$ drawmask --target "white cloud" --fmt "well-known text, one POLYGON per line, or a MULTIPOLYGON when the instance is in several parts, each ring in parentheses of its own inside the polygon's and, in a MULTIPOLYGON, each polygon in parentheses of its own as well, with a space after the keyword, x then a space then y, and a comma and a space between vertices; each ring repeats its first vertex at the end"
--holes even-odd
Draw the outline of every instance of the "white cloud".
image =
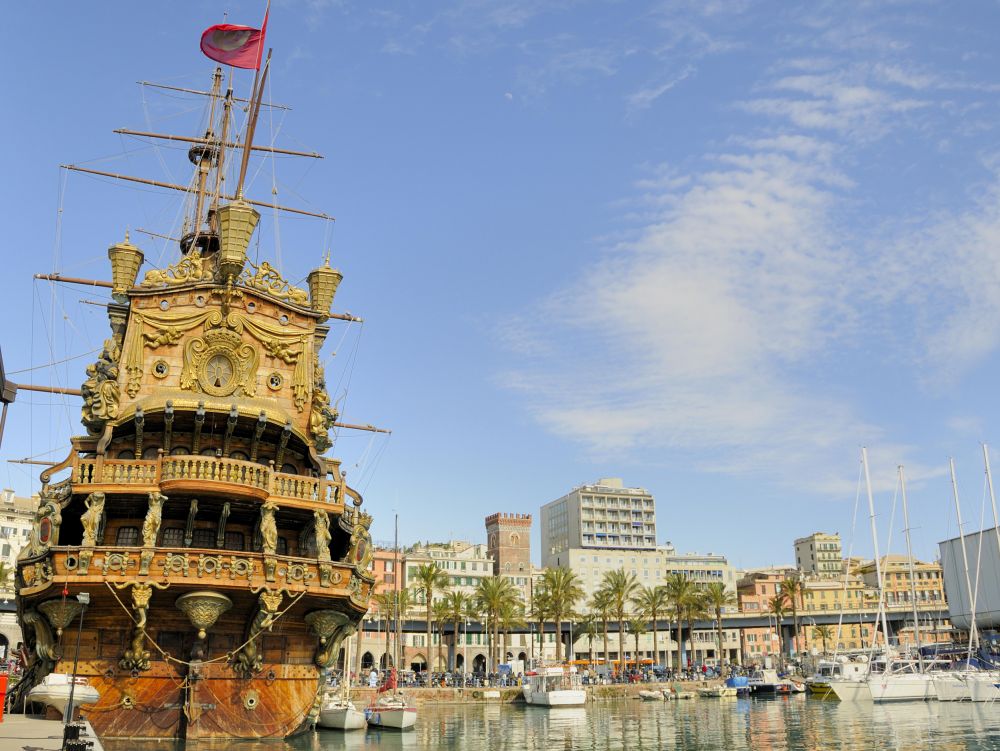
POLYGON ((628 110, 630 114, 646 109, 664 94, 692 75, 695 71, 693 66, 688 65, 679 73, 656 85, 638 90, 627 97, 628 110))

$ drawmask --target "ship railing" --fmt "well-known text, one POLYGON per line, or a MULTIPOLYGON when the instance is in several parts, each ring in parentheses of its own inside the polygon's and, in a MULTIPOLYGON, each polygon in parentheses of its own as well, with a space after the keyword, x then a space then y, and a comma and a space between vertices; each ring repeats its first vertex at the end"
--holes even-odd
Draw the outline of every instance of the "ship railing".
POLYGON ((271 467, 253 462, 228 458, 194 455, 176 455, 147 460, 88 458, 76 457, 72 464, 71 480, 74 487, 83 492, 89 486, 105 486, 110 485, 155 487, 164 481, 180 481, 215 482, 245 486, 259 490, 277 499, 289 499, 334 504, 344 502, 338 496, 339 484, 328 479, 273 471, 271 467))

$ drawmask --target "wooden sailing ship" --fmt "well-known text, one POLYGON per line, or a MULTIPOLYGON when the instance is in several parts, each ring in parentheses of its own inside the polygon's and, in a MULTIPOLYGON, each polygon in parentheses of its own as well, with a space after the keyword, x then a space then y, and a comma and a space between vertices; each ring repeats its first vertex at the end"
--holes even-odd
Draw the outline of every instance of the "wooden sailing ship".
POLYGON ((328 394, 319 357, 332 318, 351 318, 330 312, 341 274, 326 263, 308 274, 308 290, 291 286, 267 261, 255 266, 246 255, 259 215, 241 191, 267 66, 251 101, 249 124, 241 144, 231 143, 232 87, 222 94, 222 69, 216 69, 210 100, 212 125, 204 137, 191 139, 193 213, 181 243, 182 258, 171 267, 140 274, 144 253, 127 239, 110 247, 112 301, 107 308, 111 333, 81 388, 85 434, 74 438, 67 459, 44 471, 33 533, 16 566, 17 602, 28 658, 23 694, 52 672, 79 674, 100 692, 100 701, 80 709, 101 737, 282 738, 307 728, 316 720, 327 673, 341 658, 341 645, 366 612, 372 586, 370 516, 361 510, 362 497, 347 485, 338 461, 321 455, 332 446, 329 431, 340 424, 328 394), (244 151, 234 195, 223 194, 225 159, 238 146, 244 151), (76 594, 91 596, 84 618, 76 594), (80 628, 79 654, 72 648, 80 628))

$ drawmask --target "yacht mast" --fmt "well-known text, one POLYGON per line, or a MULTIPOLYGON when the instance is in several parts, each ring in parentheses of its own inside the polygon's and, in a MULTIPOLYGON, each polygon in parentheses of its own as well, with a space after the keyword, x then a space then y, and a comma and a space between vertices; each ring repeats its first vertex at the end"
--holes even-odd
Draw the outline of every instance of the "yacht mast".
POLYGON ((914 620, 914 638, 916 643, 919 668, 922 673, 924 669, 922 655, 920 648, 921 643, 917 608, 914 563, 911 544, 910 527, 908 515, 908 508, 903 465, 898 465, 898 472, 902 498, 907 552, 910 584, 910 594, 914 620))
POLYGON ((950 473, 953 490, 953 495, 957 516, 960 545, 962 552, 964 571, 971 613, 969 618, 971 619, 969 645, 970 654, 973 648, 978 648, 978 636, 975 622, 974 603, 975 594, 972 587, 969 570, 968 556, 966 550, 962 519, 953 458, 949 458, 950 473))
MULTIPOLYGON (((882 577, 882 570, 879 551, 873 496, 866 447, 861 448, 870 517, 870 525, 874 551, 874 557, 877 579, 880 592, 879 599, 880 605, 879 609, 880 613, 887 657, 889 650, 889 634, 884 604, 885 589, 882 577)), ((873 647, 876 641, 873 637, 873 647)))

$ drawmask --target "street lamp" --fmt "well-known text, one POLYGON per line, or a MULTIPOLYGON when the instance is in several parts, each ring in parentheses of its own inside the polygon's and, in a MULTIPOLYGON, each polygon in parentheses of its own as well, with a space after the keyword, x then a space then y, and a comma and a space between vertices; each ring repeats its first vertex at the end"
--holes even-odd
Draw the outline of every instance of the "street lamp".
POLYGON ((463 640, 463 686, 467 685, 467 668, 468 634, 469 620, 465 619, 465 636, 463 640))
POLYGON ((89 593, 82 592, 77 595, 77 600, 82 606, 79 617, 77 638, 72 671, 69 697, 64 718, 63 751, 86 751, 89 747, 89 742, 79 740, 82 723, 73 723, 74 705, 74 696, 82 629, 83 618, 90 601, 89 593))

